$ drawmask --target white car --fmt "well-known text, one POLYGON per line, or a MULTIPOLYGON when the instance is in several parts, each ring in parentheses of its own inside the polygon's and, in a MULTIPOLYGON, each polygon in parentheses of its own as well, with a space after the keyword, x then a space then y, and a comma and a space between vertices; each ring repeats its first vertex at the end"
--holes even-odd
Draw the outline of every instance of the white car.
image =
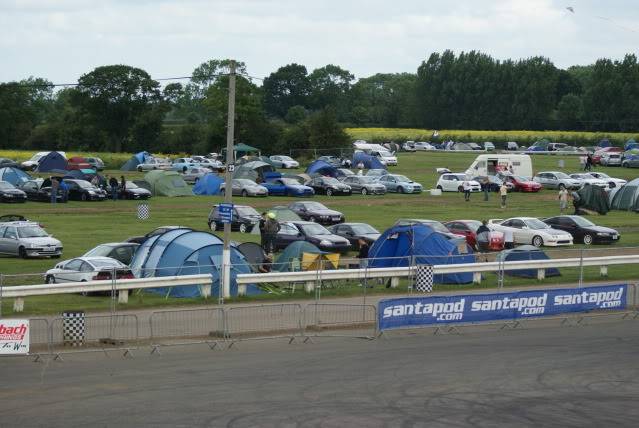
POLYGON ((223 164, 219 160, 213 159, 208 158, 203 156, 193 156, 192 159, 193 161, 198 163, 202 167, 207 168, 213 171, 218 171, 223 168, 223 164))
POLYGON ((427 142, 415 142, 414 145, 414 149, 418 151, 435 150, 435 147, 429 143, 427 142))
POLYGON ((531 244, 537 247, 546 246, 560 246, 573 245, 573 238, 571 234, 561 230, 553 229, 548 225, 535 217, 516 217, 505 220, 495 219, 489 220, 488 226, 491 230, 503 232, 507 236, 512 235, 514 244, 531 244))
POLYGON ((587 184, 591 185, 595 185, 604 188, 608 188, 608 182, 591 176, 590 174, 584 173, 574 173, 570 174, 570 178, 580 181, 583 185, 587 184))
POLYGON ((458 192, 463 191, 463 181, 469 181, 471 188, 471 192, 481 192, 481 184, 474 180, 466 180, 466 174, 462 173, 443 173, 439 178, 437 183, 436 188, 444 192, 458 192))
POLYGON ((44 275, 45 283, 84 282, 98 280, 111 280, 114 270, 116 274, 116 279, 133 279, 134 277, 129 267, 118 260, 108 257, 79 257, 58 263, 53 269, 49 269, 44 275))
POLYGON ((616 152, 604 152, 601 156, 600 160, 600 164, 604 166, 621 166, 622 162, 622 153, 616 152))
MULTIPOLYGON (((25 161, 20 164, 21 169, 29 171, 35 171, 37 168, 41 159, 48 155, 51 152, 47 151, 39 152, 33 155, 29 160, 25 161)), ((66 152, 58 151, 62 156, 66 158, 66 152)))
POLYGON ((162 170, 170 170, 172 167, 171 163, 166 159, 154 158, 150 158, 144 163, 138 164, 136 168, 139 172, 155 170, 159 169, 162 170))
POLYGON ((282 155, 274 155, 269 157, 269 158, 273 163, 276 168, 290 169, 299 168, 299 162, 288 156, 282 155))
POLYGON ((483 144, 484 150, 489 151, 495 150, 495 145, 491 142, 484 142, 483 144))
POLYGON ((627 181, 623 179, 611 177, 608 175, 604 173, 600 172, 590 172, 587 174, 595 178, 608 182, 608 187, 610 188, 621 187, 628 183, 627 182, 627 181))
POLYGON ((402 150, 406 151, 407 152, 412 152, 416 151, 415 144, 415 142, 413 141, 406 141, 406 142, 402 144, 402 150))

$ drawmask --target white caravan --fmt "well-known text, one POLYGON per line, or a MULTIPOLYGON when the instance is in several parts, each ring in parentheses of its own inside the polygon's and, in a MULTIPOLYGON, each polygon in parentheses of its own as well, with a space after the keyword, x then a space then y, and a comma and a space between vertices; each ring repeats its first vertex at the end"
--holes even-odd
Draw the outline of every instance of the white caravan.
POLYGON ((511 173, 515 175, 531 178, 533 175, 532 164, 530 156, 525 154, 512 154, 505 153, 501 154, 480 154, 466 171, 467 175, 472 177, 494 175, 500 172, 511 173))

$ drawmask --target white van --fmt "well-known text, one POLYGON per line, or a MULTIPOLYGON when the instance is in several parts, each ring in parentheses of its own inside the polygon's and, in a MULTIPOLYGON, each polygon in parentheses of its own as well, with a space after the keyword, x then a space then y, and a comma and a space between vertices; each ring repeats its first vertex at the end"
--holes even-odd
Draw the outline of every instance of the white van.
POLYGON ((512 154, 504 153, 502 154, 487 154, 479 155, 466 171, 466 174, 472 177, 492 175, 495 175, 499 172, 510 172, 515 175, 531 178, 533 175, 532 164, 530 156, 525 154, 512 154))
POLYGON ((381 145, 377 144, 369 144, 362 140, 358 140, 353 143, 354 149, 362 151, 368 154, 377 158, 382 164, 390 166, 395 166, 398 164, 397 157, 393 154, 387 149, 381 145))

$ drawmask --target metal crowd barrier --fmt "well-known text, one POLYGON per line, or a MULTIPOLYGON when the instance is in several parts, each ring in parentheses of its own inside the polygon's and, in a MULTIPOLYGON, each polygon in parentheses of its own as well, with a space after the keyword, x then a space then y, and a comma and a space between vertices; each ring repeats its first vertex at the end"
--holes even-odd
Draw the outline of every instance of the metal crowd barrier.
POLYGON ((304 306, 304 334, 305 338, 316 337, 357 337, 371 339, 375 337, 377 332, 377 308, 373 305, 351 304, 313 303, 304 306), (353 331, 350 335, 346 330, 353 331), (342 333, 335 333, 339 331, 342 333))
POLYGON ((150 337, 152 349, 151 353, 159 352, 160 346, 168 346, 205 343, 212 349, 217 347, 219 341, 227 338, 226 317, 224 308, 204 308, 200 309, 189 309, 156 311, 152 313, 149 319, 150 337), (189 338, 188 342, 184 341, 185 336, 189 338))

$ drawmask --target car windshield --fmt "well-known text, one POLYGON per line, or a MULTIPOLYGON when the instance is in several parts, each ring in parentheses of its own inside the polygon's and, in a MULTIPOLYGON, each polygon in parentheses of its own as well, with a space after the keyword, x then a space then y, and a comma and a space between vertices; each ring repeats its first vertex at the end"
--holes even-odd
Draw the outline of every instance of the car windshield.
POLYGON ((21 238, 26 238, 45 237, 49 235, 42 229, 38 226, 25 226, 18 228, 18 236, 21 238))
POLYGON ((290 178, 282 178, 281 181, 283 184, 288 185, 300 185, 300 184, 297 180, 290 178))
POLYGON ((247 179, 236 179, 235 182, 243 186, 256 186, 257 184, 251 180, 247 179))
POLYGON ((400 182, 410 182, 413 180, 411 180, 406 177, 402 175, 395 175, 396 179, 400 182))
POLYGON ((352 229, 355 234, 377 234, 380 232, 371 226, 367 224, 355 224, 351 226, 352 229))
POLYGON ((599 172, 597 173, 591 173, 590 175, 597 178, 610 178, 610 176, 604 173, 599 172))
POLYGON ((380 150, 379 152, 380 156, 385 157, 390 157, 393 155, 388 151, 384 150, 380 150))
POLYGON ((357 181, 359 181, 361 183, 372 183, 377 181, 374 177, 370 176, 357 176, 357 181))
POLYGON ((259 217, 260 215, 254 208, 250 207, 246 206, 248 207, 236 207, 236 209, 239 215, 244 216, 257 216, 259 217))
POLYGON ((283 161, 293 161, 293 159, 291 157, 287 156, 280 156, 280 160, 283 161))
POLYGON ((135 183, 128 181, 125 184, 126 188, 129 189, 136 189, 140 187, 135 184, 135 183))
POLYGON ((305 224, 301 226, 301 227, 306 235, 331 235, 331 232, 325 228, 325 227, 318 224, 305 224))
POLYGON ((556 172, 555 175, 558 179, 569 179, 570 177, 566 174, 562 172, 556 172))
POLYGON ((572 174, 571 177, 577 179, 590 179, 591 177, 587 175, 583 174, 572 174))
POLYGON ((75 182, 79 187, 86 189, 95 189, 95 185, 94 187, 90 182, 80 180, 75 182))
POLYGON ((106 257, 113 249, 114 248, 108 245, 98 245, 98 246, 94 248, 85 254, 85 256, 90 257, 106 257))
POLYGON ((322 204, 318 202, 308 202, 304 204, 304 207, 308 210, 327 210, 328 208, 322 204))
POLYGON ((91 264, 98 268, 105 267, 120 267, 124 265, 120 262, 114 259, 101 259, 99 260, 91 260, 91 264))
POLYGON ((526 225, 531 229, 538 230, 544 229, 548 229, 549 227, 547 224, 537 219, 529 219, 525 221, 526 225))
POLYGON ((323 179, 324 183, 329 184, 335 185, 337 184, 341 184, 338 180, 332 177, 326 177, 324 178, 323 179))
POLYGON ((8 190, 16 188, 11 184, 7 182, 2 181, 1 183, 0 181, 0 189, 4 190, 8 190))
POLYGON ((573 216, 572 219, 578 226, 583 227, 591 227, 596 226, 595 224, 591 222, 591 221, 579 216, 573 216))

